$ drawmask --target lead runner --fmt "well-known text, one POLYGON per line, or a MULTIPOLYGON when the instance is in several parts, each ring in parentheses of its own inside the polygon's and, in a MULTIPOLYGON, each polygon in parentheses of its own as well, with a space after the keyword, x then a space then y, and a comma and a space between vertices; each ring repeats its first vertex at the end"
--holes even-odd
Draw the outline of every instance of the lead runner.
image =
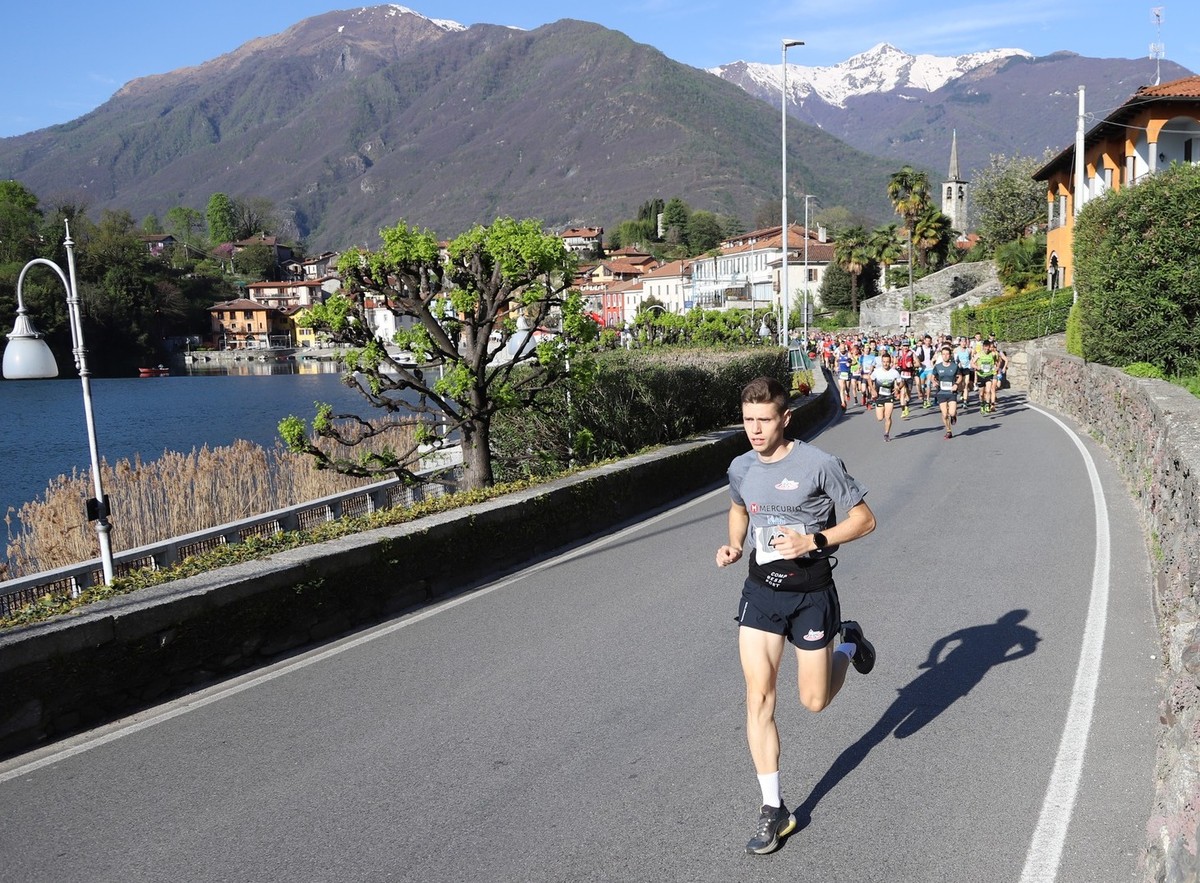
POLYGON ((811 445, 784 437, 790 417, 785 389, 775 378, 763 377, 749 382, 741 394, 743 425, 753 450, 734 459, 728 470, 731 500, 728 516, 728 541, 716 551, 716 565, 724 568, 742 559, 745 542, 750 544, 749 570, 739 607, 739 653, 746 685, 747 739, 762 794, 762 804, 755 832, 745 847, 749 853, 769 854, 798 824, 782 799, 779 774, 780 740, 775 718, 777 681, 786 639, 796 647, 800 702, 813 713, 825 709, 842 688, 850 664, 863 675, 872 671, 876 652, 855 621, 841 621, 839 599, 832 575, 837 547, 874 531, 877 521, 864 499, 867 490, 848 474, 841 460, 811 445), (837 522, 838 510, 846 515, 837 522))

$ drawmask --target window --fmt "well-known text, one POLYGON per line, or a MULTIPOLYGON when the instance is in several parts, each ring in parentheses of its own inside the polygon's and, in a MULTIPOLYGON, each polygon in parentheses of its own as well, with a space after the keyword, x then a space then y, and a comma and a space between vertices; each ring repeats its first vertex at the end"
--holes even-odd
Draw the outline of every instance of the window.
POLYGON ((243 319, 247 320, 251 319, 252 315, 251 311, 245 310, 243 313, 243 319))

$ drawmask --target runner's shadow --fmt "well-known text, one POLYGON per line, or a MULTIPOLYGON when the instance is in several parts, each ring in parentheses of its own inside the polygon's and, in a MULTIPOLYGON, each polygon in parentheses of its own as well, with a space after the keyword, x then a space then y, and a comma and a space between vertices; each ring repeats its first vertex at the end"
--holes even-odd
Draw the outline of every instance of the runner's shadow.
POLYGON ((901 739, 915 734, 959 699, 967 695, 995 665, 1013 661, 1033 653, 1040 638, 1034 630, 1020 624, 1028 615, 1028 610, 1016 609, 1005 614, 995 623, 966 627, 937 640, 925 660, 918 668, 925 670, 909 683, 898 690, 899 695, 874 726, 839 756, 795 812, 800 828, 808 826, 813 811, 822 799, 862 763, 872 749, 891 735, 901 739), (950 645, 955 645, 939 659, 950 645))

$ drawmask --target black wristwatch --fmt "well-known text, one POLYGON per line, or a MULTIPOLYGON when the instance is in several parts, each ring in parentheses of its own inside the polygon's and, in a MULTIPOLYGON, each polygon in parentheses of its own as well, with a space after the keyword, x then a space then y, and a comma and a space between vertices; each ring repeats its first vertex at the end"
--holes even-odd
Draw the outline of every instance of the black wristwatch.
POLYGON ((828 543, 827 539, 824 534, 818 531, 812 535, 814 544, 817 550, 824 550, 828 543))

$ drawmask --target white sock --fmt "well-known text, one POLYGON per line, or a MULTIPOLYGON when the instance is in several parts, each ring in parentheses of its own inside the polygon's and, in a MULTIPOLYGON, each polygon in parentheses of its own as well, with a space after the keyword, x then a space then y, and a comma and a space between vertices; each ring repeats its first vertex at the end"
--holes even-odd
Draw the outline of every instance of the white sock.
POLYGON ((781 804, 780 787, 780 774, 778 770, 774 772, 765 774, 758 774, 758 779, 762 793, 763 804, 774 807, 779 807, 781 804))
POLYGON ((834 652, 844 653, 848 658, 852 659, 857 649, 856 644, 851 642, 840 643, 836 648, 834 652))

